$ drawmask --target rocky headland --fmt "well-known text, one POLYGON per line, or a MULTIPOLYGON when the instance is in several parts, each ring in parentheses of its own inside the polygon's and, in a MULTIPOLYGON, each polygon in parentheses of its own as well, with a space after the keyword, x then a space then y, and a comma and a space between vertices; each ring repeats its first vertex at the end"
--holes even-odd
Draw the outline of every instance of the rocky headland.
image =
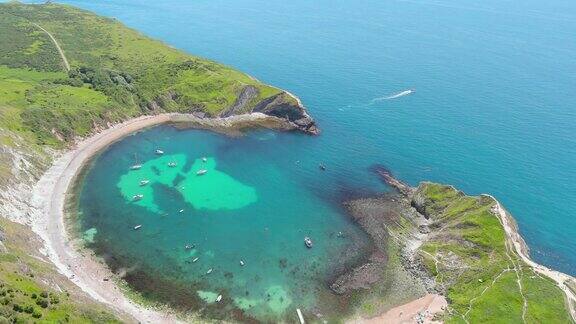
POLYGON ((518 233, 515 221, 502 207, 498 201, 489 195, 469 196, 451 186, 425 182, 420 183, 417 187, 412 187, 393 177, 389 171, 380 166, 374 166, 372 171, 395 190, 375 197, 358 199, 344 203, 352 218, 372 238, 373 252, 369 257, 333 281, 330 286, 335 293, 346 295, 355 300, 358 315, 352 318, 352 322, 358 322, 359 318, 390 319, 390 312, 397 312, 399 317, 394 322, 401 322, 402 311, 397 309, 408 309, 410 305, 419 309, 412 318, 402 319, 418 322, 437 320, 445 321, 486 322, 501 320, 505 322, 538 322, 545 318, 552 321, 569 323, 573 321, 575 296, 570 286, 574 278, 534 263, 528 256, 528 248, 518 233), (434 309, 435 314, 421 303, 427 299, 445 298, 445 307, 434 309), (405 303, 405 308, 392 308, 405 303))

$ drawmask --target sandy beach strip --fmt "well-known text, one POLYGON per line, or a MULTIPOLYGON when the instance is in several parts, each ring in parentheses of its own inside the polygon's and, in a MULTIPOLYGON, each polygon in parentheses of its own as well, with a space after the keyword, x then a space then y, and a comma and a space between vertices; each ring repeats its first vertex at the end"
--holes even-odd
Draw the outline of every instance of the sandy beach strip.
POLYGON ((399 306, 393 308, 381 315, 370 319, 361 319, 349 322, 351 324, 378 324, 385 323, 390 324, 423 323, 435 323, 433 319, 434 314, 443 312, 447 306, 447 301, 443 296, 435 294, 428 294, 420 298, 399 306))

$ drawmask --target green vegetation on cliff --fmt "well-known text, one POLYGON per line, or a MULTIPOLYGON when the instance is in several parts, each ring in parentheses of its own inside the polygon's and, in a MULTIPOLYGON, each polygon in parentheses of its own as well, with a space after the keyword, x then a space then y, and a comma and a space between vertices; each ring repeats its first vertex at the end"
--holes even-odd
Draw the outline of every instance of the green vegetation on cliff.
POLYGON ((22 225, 14 224, 0 217, 0 323, 66 323, 119 323, 115 316, 80 292, 78 288, 64 277, 56 273, 51 263, 37 252, 40 245, 38 238, 22 225))
POLYGON ((163 112, 192 112, 199 111, 215 116, 237 105, 242 93, 250 92, 233 111, 237 113, 249 111, 267 99, 280 98, 281 102, 296 104, 295 99, 280 90, 263 84, 249 76, 217 63, 188 55, 130 29, 113 19, 105 18, 67 5, 51 4, 26 5, 17 3, 0 4, 0 127, 34 138, 37 143, 59 146, 77 136, 85 136, 97 127, 141 114, 163 112), (71 67, 70 71, 66 70, 63 60, 48 33, 54 37, 62 49, 71 67))
POLYGON ((487 196, 471 197, 449 186, 423 182, 418 188, 413 198, 413 202, 417 209, 432 221, 431 233, 420 249, 423 263, 439 285, 446 291, 446 296, 449 302, 449 309, 444 319, 448 323, 468 322, 473 323, 571 323, 572 321, 566 307, 564 294, 553 281, 538 274, 519 257, 507 241, 504 229, 498 217, 493 214, 492 209, 496 203, 493 198, 487 196))

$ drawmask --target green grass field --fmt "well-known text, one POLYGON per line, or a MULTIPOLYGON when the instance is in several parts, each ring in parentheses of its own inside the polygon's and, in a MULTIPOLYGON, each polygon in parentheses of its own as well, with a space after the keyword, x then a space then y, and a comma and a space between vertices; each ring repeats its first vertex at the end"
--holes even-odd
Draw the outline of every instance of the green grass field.
POLYGON ((540 276, 524 263, 514 251, 506 246, 504 230, 499 220, 490 210, 496 201, 486 196, 474 197, 467 196, 451 187, 432 183, 424 183, 419 186, 417 195, 423 198, 423 212, 434 221, 433 230, 429 240, 421 247, 423 263, 439 284, 444 286, 449 304, 449 309, 444 319, 448 323, 520 323, 524 321, 528 323, 573 323, 566 309, 564 293, 549 279, 540 276))
MULTIPOLYGON (((247 86, 254 86, 259 94, 242 109, 247 111, 266 98, 280 94, 281 90, 262 84, 249 76, 221 64, 189 55, 143 35, 112 19, 101 17, 88 12, 65 5, 49 4, 26 5, 17 3, 0 3, 0 114, 2 118, 0 126, 13 132, 32 133, 37 143, 59 147, 77 136, 84 136, 97 126, 143 114, 167 111, 180 112, 202 111, 214 116, 233 105, 241 91, 247 86), (47 30, 56 38, 71 66, 71 71, 67 72, 59 53, 47 34, 40 29, 37 25, 47 30)), ((286 100, 295 100, 285 95, 286 100)))

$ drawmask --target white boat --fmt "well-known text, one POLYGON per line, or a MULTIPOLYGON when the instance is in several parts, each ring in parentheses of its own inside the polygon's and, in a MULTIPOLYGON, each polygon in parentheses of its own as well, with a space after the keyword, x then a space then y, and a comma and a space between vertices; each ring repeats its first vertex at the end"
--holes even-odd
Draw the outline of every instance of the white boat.
POLYGON ((155 149, 155 154, 158 155, 163 155, 164 153, 165 152, 159 149, 157 149, 156 151, 155 149))
POLYGON ((196 174, 200 176, 201 175, 203 175, 207 173, 209 171, 205 169, 202 169, 198 171, 197 172, 196 174))
POLYGON ((130 167, 130 170, 138 170, 142 168, 142 166, 139 162, 139 160, 137 155, 135 152, 134 156, 135 164, 130 167))
POLYGON ((207 162, 207 158, 205 157, 203 157, 202 160, 203 162, 207 162))
POLYGON ((307 248, 311 248, 313 247, 313 243, 311 239, 309 237, 305 237, 304 240, 304 242, 307 248))
POLYGON ((218 295, 217 299, 216 297, 216 302, 220 302, 222 298, 222 295, 218 295))
POLYGON ((140 182, 140 186, 144 186, 148 184, 150 181, 148 180, 141 180, 140 182))
POLYGON ((246 265, 245 264, 243 260, 240 260, 240 265, 242 266, 246 265))
POLYGON ((142 165, 138 164, 134 164, 136 165, 132 165, 130 168, 130 170, 138 170, 142 168, 142 165))
POLYGON ((170 167, 176 167, 177 165, 177 163, 175 162, 169 162, 168 165, 170 167))
POLYGON ((206 274, 210 274, 213 270, 211 267, 206 273, 206 274))
POLYGON ((184 209, 182 209, 178 211, 180 212, 178 213, 183 213, 184 211, 184 209))
POLYGON ((141 200, 144 196, 143 194, 138 194, 133 196, 133 201, 137 201, 141 200))
POLYGON ((143 226, 141 225, 136 225, 135 227, 134 225, 134 230, 137 230, 141 228, 143 226))
POLYGON ((193 263, 197 262, 199 258, 197 257, 192 260, 193 263))

